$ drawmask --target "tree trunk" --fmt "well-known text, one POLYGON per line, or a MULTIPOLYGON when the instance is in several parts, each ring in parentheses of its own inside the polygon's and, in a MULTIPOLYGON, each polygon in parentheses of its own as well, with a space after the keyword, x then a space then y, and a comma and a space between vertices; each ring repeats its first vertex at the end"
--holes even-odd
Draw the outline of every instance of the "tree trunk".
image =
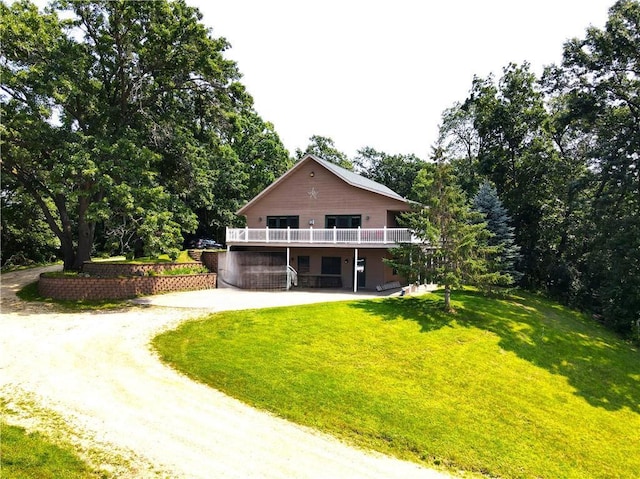
POLYGON ((450 285, 445 285, 444 296, 444 308, 447 312, 451 311, 451 304, 450 299, 451 293, 451 289, 450 285))
POLYGON ((93 229, 91 225, 84 222, 79 225, 79 231, 77 251, 75 255, 75 258, 72 269, 78 271, 82 270, 84 262, 90 261, 94 238, 93 229))
POLYGON ((91 252, 93 247, 95 227, 95 223, 87 221, 86 215, 90 201, 88 197, 80 197, 78 207, 78 241, 76 254, 73 269, 79 271, 81 270, 85 261, 90 261, 91 257, 91 252))
POLYGON ((69 235, 65 235, 60 237, 61 245, 61 250, 63 258, 63 269, 66 271, 75 269, 74 267, 76 256, 72 239, 69 235))

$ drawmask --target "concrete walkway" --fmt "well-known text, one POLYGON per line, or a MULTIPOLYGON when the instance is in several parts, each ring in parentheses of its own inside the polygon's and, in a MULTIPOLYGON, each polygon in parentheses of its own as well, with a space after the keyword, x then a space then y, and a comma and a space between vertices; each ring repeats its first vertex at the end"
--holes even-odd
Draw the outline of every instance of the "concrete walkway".
POLYGON ((294 289, 287 291, 249 291, 232 288, 222 288, 209 290, 169 293, 139 298, 132 300, 136 304, 177 308, 186 308, 212 311, 238 310, 317 303, 323 302, 344 301, 359 299, 368 299, 398 295, 399 291, 375 292, 362 292, 354 293, 347 290, 302 290, 294 289))

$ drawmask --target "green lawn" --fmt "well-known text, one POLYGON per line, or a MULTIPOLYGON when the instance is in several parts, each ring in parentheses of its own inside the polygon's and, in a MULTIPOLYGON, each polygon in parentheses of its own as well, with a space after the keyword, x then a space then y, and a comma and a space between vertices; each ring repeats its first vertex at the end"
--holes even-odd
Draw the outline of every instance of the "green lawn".
POLYGON ((104 478, 105 476, 91 469, 83 460, 78 457, 71 446, 56 445, 38 433, 28 433, 22 428, 1 423, 1 477, 7 479, 57 479, 62 478, 87 479, 104 478))
POLYGON ((453 297, 457 314, 443 314, 440 295, 336 303, 215 314, 205 320, 185 323, 176 331, 162 334, 153 341, 164 360, 193 377, 246 402, 291 420, 332 433, 356 444, 432 466, 507 478, 640 478, 640 352, 580 314, 534 296, 522 295, 508 299, 488 299, 474 292, 456 292, 453 297))

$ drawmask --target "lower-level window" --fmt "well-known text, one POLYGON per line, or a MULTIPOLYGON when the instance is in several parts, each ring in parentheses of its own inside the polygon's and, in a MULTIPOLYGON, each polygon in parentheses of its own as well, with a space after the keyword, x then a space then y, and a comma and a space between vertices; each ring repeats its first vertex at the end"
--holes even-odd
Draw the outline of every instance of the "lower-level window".
POLYGON ((341 275, 341 257, 322 257, 321 272, 324 275, 341 275))
POLYGON ((308 256, 298 256, 298 273, 309 273, 310 271, 310 257, 308 256))

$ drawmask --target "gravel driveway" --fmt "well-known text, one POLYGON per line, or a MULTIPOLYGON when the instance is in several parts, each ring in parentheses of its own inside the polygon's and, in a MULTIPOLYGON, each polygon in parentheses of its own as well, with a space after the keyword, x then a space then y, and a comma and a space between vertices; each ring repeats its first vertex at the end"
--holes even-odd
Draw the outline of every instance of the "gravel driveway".
MULTIPOLYGON (((107 470, 111 458, 118 456, 125 466, 110 469, 117 477, 222 478, 444 478, 449 476, 405 462, 350 447, 329 436, 290 423, 250 407, 215 390, 192 381, 161 363, 149 347, 149 340, 159 332, 211 310, 238 309, 268 305, 298 304, 360 297, 352 294, 286 293, 256 293, 225 289, 164 295, 139 300, 151 306, 109 313, 59 313, 44 305, 25 304, 16 298, 15 293, 22 285, 34 280, 43 269, 2 275, 2 312, 0 320, 0 393, 11 411, 19 412, 24 398, 33 403, 29 411, 22 410, 21 424, 37 428, 43 423, 27 416, 41 414, 33 411, 54 411, 73 433, 69 439, 82 450, 101 451, 97 456, 107 470)), ((8 421, 19 422, 19 415, 12 414, 5 417, 8 421)))

